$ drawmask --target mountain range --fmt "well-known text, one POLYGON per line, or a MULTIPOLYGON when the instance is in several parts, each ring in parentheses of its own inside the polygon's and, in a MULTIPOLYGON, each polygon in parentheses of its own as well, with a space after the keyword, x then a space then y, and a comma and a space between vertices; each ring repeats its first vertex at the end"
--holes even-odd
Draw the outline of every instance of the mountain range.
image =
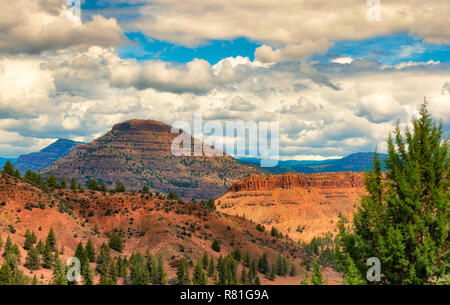
POLYGON ((82 142, 76 142, 71 140, 65 139, 58 139, 57 141, 51 144, 38 152, 30 153, 31 154, 20 155, 14 165, 18 169, 23 173, 27 171, 27 170, 38 171, 42 169, 73 151, 78 145, 83 144, 82 142))
MULTIPOLYGON (((264 172, 272 174, 279 174, 288 172, 301 173, 339 172, 345 171, 358 172, 362 172, 365 170, 369 170, 373 161, 374 153, 372 152, 360 152, 356 153, 353 153, 341 159, 331 159, 320 161, 301 161, 293 160, 279 161, 277 166, 273 167, 267 167, 261 168, 264 172)), ((239 158, 238 160, 243 163, 259 167, 260 162, 260 158, 239 158)), ((378 153, 380 160, 384 160, 388 155, 378 153)))

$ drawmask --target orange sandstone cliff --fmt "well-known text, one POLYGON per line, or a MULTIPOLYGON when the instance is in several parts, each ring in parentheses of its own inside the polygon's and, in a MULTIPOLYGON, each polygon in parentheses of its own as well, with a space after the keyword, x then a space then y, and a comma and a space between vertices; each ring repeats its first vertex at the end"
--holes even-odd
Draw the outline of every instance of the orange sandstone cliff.
POLYGON ((351 219, 360 198, 365 192, 363 173, 345 172, 337 172, 335 173, 317 173, 313 174, 289 173, 279 175, 253 176, 233 184, 229 188, 229 192, 218 199, 218 210, 224 213, 241 216, 258 223, 265 225, 267 231, 273 226, 295 240, 309 241, 315 236, 319 236, 329 232, 335 235, 337 222, 343 217, 351 219))

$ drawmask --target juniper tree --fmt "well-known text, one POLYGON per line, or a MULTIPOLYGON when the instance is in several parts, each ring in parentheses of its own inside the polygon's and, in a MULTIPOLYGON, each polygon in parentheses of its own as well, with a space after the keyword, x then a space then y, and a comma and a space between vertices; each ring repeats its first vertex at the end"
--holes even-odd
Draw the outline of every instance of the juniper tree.
POLYGON ((50 227, 50 229, 46 239, 46 243, 50 245, 51 251, 55 251, 57 250, 56 243, 56 237, 52 227, 50 227))
POLYGON ((85 250, 87 254, 90 263, 91 262, 95 262, 96 255, 95 254, 95 249, 94 247, 91 239, 88 239, 87 243, 86 244, 85 250))
POLYGON ((449 273, 449 231, 450 223, 449 206, 450 192, 448 140, 443 139, 442 122, 438 125, 434 123, 427 109, 427 101, 420 106, 419 117, 412 119, 412 130, 407 129, 403 134, 398 123, 388 140, 388 155, 384 165, 387 174, 383 175, 381 163, 376 153, 371 170, 365 175, 365 184, 368 194, 362 200, 351 226, 347 226, 341 221, 339 225, 339 233, 337 239, 336 255, 339 267, 344 273, 350 283, 349 272, 359 282, 364 279, 367 269, 366 263, 368 258, 377 257, 381 263, 381 284, 429 284, 444 278, 449 273))
POLYGON ((214 261, 213 257, 211 257, 209 262, 208 271, 208 277, 212 278, 214 276, 215 272, 215 268, 214 261))
POLYGON ((64 175, 62 179, 61 178, 61 182, 60 184, 62 189, 67 189, 67 182, 68 184, 67 179, 64 175))
POLYGON ((180 285, 189 285, 190 283, 189 272, 187 263, 185 258, 182 258, 179 263, 176 275, 177 277, 177 284, 180 285))
POLYGON ((77 183, 74 177, 73 179, 72 177, 70 185, 70 189, 73 191, 77 190, 77 183))
POLYGON ((39 269, 40 265, 40 259, 39 254, 37 249, 32 247, 33 248, 29 248, 26 259, 25 266, 26 267, 31 271, 39 269))
POLYGON ((8 159, 4 165, 4 173, 6 173, 13 176, 14 174, 15 173, 13 164, 12 164, 8 159))
POLYGON ((206 275, 203 269, 201 260, 198 260, 195 266, 192 278, 192 283, 195 285, 206 285, 206 275))
POLYGON ((202 258, 202 266, 204 270, 207 270, 208 266, 208 254, 205 252, 202 258))
POLYGON ((34 232, 31 232, 27 229, 25 233, 24 249, 27 250, 28 250, 36 243, 37 239, 37 238, 34 232))
POLYGON ((315 262, 314 260, 313 267, 313 272, 311 277, 311 281, 312 285, 325 285, 326 283, 323 279, 322 272, 320 267, 316 260, 315 262))

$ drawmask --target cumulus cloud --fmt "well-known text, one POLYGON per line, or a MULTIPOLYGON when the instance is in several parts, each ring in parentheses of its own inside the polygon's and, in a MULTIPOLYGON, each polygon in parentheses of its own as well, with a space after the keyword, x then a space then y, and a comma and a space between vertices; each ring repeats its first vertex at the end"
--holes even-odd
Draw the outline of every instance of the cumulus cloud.
POLYGON ((404 110, 396 99, 391 96, 387 94, 371 94, 366 96, 361 97, 360 109, 357 113, 358 115, 366 117, 371 121, 377 123, 391 121, 397 118, 404 117, 404 110))
POLYGON ((324 39, 321 39, 316 41, 305 40, 300 43, 287 45, 286 47, 279 49, 272 49, 272 47, 266 45, 256 48, 255 53, 255 58, 260 61, 264 63, 270 63, 291 60, 295 59, 300 60, 304 59, 315 53, 321 53, 327 50, 331 45, 329 42, 324 39))
MULTIPOLYGON (((365 17, 369 8, 365 1, 355 0, 331 1, 326 0, 308 1, 262 1, 244 0, 212 0, 208 1, 190 0, 152 0, 148 6, 143 6, 140 10, 141 18, 134 23, 133 27, 155 38, 189 46, 195 46, 211 39, 230 39, 238 37, 245 37, 277 47, 301 44, 305 41, 315 41, 322 39, 332 42, 342 40, 353 40, 404 32, 408 32, 421 38, 430 43, 450 43, 450 27, 448 20, 450 9, 446 0, 437 0, 425 2, 420 0, 405 1, 401 0, 384 1, 381 5, 382 9, 380 22, 371 22, 365 17)), ((259 51, 265 55, 278 57, 277 52, 264 48, 259 51)))
POLYGON ((67 16, 67 8, 64 1, 46 0, 34 1, 20 0, 15 1, 3 2, 0 3, 0 52, 13 53, 39 53, 43 51, 67 49, 68 48, 88 48, 93 45, 104 46, 116 46, 124 41, 123 31, 114 18, 107 19, 99 15, 93 16, 92 20, 87 22, 82 23, 81 20, 75 21, 69 20, 67 16))

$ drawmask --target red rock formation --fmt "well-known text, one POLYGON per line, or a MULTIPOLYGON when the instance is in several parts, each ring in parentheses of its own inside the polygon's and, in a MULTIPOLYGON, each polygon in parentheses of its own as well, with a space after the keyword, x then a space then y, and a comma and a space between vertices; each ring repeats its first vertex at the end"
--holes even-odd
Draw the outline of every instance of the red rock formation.
POLYGON ((229 215, 245 216, 255 222, 265 225, 268 230, 273 226, 284 234, 288 234, 291 238, 308 241, 315 237, 329 232, 335 235, 336 225, 342 215, 351 219, 361 197, 365 192, 363 173, 343 172, 335 173, 316 173, 312 174, 290 173, 277 175, 253 176, 231 185, 228 193, 218 199, 218 210, 229 215))
POLYGON ((256 176, 256 175, 235 183, 229 187, 229 191, 232 192, 244 191, 271 190, 279 188, 286 189, 294 187, 301 187, 306 188, 311 187, 323 189, 330 188, 345 188, 354 187, 359 188, 364 186, 363 175, 362 173, 347 172, 337 172, 335 173, 316 173, 312 174, 294 173, 289 173, 278 175, 256 176))
MULTIPOLYGON (((128 189, 140 189, 145 185, 149 186, 152 191, 168 192, 173 191, 187 199, 203 199, 216 198, 225 193, 230 184, 245 178, 252 174, 259 174, 260 170, 240 163, 230 156, 176 156, 172 154, 171 143, 179 134, 171 132, 171 126, 153 120, 130 120, 116 125, 105 135, 87 144, 78 146, 72 153, 57 161, 41 171, 46 176, 53 174, 59 178, 65 176, 69 178, 74 177, 83 184, 91 179, 95 179, 105 183, 109 187, 113 187, 117 181, 123 182, 128 189)), ((191 141, 193 147, 196 141, 191 141)))

